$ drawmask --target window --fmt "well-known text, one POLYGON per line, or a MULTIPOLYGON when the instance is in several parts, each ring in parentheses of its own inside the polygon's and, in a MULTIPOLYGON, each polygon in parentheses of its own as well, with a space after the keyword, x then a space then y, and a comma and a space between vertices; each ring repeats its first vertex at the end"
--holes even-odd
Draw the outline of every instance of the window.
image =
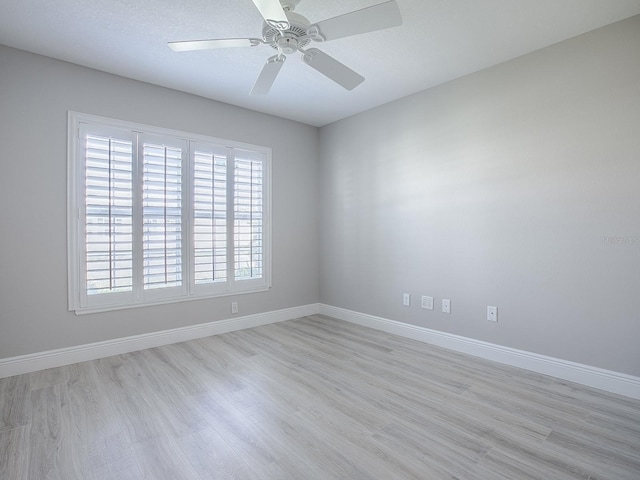
POLYGON ((69 116, 68 215, 69 309, 84 313, 239 293, 261 291, 270 288, 269 212, 270 149, 71 112, 69 116))

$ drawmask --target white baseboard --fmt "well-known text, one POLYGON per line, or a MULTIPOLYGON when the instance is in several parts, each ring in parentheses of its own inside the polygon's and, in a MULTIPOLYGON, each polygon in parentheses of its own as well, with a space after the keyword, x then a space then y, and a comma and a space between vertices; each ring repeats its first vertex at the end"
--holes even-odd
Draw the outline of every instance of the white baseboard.
POLYGON ((320 313, 331 317, 431 344, 452 350, 562 379, 640 400, 640 378, 625 374, 511 348, 450 334, 332 306, 320 304, 320 313))
POLYGON ((232 318, 208 323, 116 339, 15 357, 0 359, 0 378, 96 359, 180 342, 284 321, 319 313, 319 304, 312 304, 269 312, 232 318))
POLYGON ((136 351, 170 344, 284 321, 320 313, 342 320, 420 341, 463 353, 544 374, 640 400, 640 378, 616 372, 472 339, 323 304, 311 304, 303 306, 239 317, 202 324, 43 352, 20 356, 0 359, 0 378, 136 351))

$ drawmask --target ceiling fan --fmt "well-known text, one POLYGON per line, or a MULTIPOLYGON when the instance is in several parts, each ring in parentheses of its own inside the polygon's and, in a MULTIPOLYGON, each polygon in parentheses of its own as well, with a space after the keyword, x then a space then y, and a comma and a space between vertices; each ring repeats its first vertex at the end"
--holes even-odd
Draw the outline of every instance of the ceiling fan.
POLYGON ((303 16, 294 12, 295 8, 301 0, 252 0, 264 19, 261 38, 233 38, 168 42, 168 46, 176 52, 236 47, 253 47, 265 44, 277 50, 277 54, 268 58, 251 92, 252 95, 263 95, 268 93, 288 55, 301 52, 303 62, 348 90, 352 90, 364 81, 364 77, 325 53, 315 48, 306 48, 312 41, 323 42, 402 25, 402 19, 396 0, 392 0, 321 21, 313 24, 303 16))

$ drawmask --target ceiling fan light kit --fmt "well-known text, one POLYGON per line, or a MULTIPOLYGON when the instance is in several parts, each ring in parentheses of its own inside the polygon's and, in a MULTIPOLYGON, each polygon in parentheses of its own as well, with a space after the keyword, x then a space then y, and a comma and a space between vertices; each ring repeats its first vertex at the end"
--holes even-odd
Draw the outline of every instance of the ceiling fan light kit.
POLYGON ((222 48, 251 47, 267 45, 277 50, 279 54, 269 57, 252 90, 250 95, 264 95, 268 93, 276 79, 288 55, 301 52, 303 62, 348 90, 352 90, 364 81, 364 77, 325 53, 315 48, 305 49, 312 41, 323 42, 398 26, 402 24, 402 18, 396 0, 392 0, 312 24, 303 16, 293 11, 301 0, 252 0, 264 19, 261 38, 234 38, 169 42, 168 46, 173 50, 179 52, 222 48))

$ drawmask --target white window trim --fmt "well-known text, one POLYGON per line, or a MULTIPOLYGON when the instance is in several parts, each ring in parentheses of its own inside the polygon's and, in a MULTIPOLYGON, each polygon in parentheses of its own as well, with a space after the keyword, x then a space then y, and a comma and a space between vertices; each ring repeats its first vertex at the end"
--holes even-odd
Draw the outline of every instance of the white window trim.
MULTIPOLYGON (((78 315, 187 301, 231 295, 266 291, 271 288, 271 159, 272 153, 271 148, 267 147, 141 124, 71 111, 68 113, 67 202, 67 237, 68 279, 68 308, 78 315), (165 296, 143 300, 138 299, 131 295, 131 301, 125 304, 102 305, 95 307, 83 305, 81 301, 82 291, 82 267, 80 253, 83 249, 80 244, 80 223, 82 219, 79 194, 84 191, 84 175, 81 169, 83 163, 77 155, 84 155, 80 148, 80 126, 85 123, 107 128, 112 127, 140 132, 146 134, 185 139, 188 147, 185 153, 187 160, 185 175, 185 195, 187 199, 192 199, 193 172, 191 168, 192 154, 189 148, 191 144, 202 143, 225 149, 249 151, 263 156, 264 180, 262 196, 263 200, 263 274, 261 279, 236 281, 233 268, 227 274, 227 281, 209 289, 194 284, 192 272, 193 236, 193 223, 189 214, 185 215, 186 220, 183 268, 184 292, 171 297, 165 296)), ((228 247, 229 255, 233 256, 233 242, 228 247)), ((228 224, 234 222, 232 217, 227 219, 228 224)))

